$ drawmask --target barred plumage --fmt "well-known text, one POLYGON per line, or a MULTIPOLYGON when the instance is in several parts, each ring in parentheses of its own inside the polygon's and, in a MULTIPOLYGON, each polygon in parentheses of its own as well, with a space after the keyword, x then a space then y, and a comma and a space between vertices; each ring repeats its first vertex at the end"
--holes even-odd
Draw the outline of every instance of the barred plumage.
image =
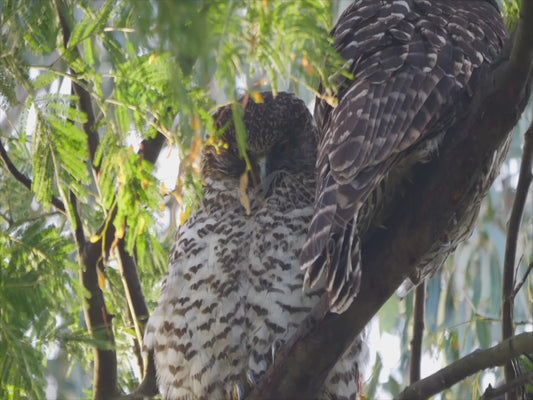
MULTIPOLYGON (((209 146, 204 149, 202 170, 206 181, 205 196, 202 206, 181 228, 171 253, 170 270, 163 284, 160 302, 149 320, 145 336, 145 348, 154 350, 159 387, 165 399, 218 399, 239 398, 249 384, 259 380, 272 361, 273 351, 280 341, 287 340, 323 293, 323 287, 303 293, 302 288, 304 273, 300 270, 298 258, 312 214, 315 182, 316 126, 304 103, 291 94, 280 93, 275 97, 265 92, 264 103, 256 103, 250 98, 243 100, 245 109, 244 120, 248 133, 248 153, 253 169, 247 194, 250 201, 250 215, 242 204, 240 178, 245 171, 246 166, 238 151, 231 107, 226 105, 215 114, 217 129, 226 129, 221 138, 228 146, 209 146), (261 175, 260 160, 264 158, 265 176, 261 175)), ((330 373, 319 399, 355 399, 358 385, 358 364, 362 344, 359 338, 330 373)))
MULTIPOLYGON (((342 15, 333 31, 337 49, 346 60, 353 81, 340 74, 331 78, 338 84, 336 107, 332 107, 323 99, 317 99, 315 115, 321 134, 318 153, 318 175, 315 211, 301 256, 302 268, 306 270, 306 284, 312 287, 325 272, 332 311, 342 312, 349 306, 358 292, 361 278, 360 253, 361 239, 369 225, 379 223, 379 213, 401 188, 414 164, 426 161, 435 154, 440 142, 454 121, 464 111, 457 107, 468 105, 468 99, 476 89, 477 77, 498 55, 508 34, 494 2, 489 0, 356 0, 342 15)), ((429 256, 427 265, 420 266, 422 277, 437 268, 428 266, 435 259, 442 265, 445 253, 429 256)), ((452 248, 470 227, 458 231, 450 239, 452 248)), ((486 173, 492 176, 496 166, 486 173)))

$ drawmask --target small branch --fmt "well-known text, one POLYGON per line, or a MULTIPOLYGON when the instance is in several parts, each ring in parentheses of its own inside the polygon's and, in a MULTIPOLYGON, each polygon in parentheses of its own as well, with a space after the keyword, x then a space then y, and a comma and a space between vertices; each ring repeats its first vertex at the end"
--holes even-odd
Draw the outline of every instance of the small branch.
POLYGON ((511 382, 502 385, 494 389, 490 384, 480 399, 481 400, 488 400, 498 398, 517 387, 523 386, 527 384, 533 384, 533 371, 524 374, 519 377, 515 380, 511 382))
POLYGON ((160 153, 166 141, 166 138, 159 130, 154 138, 144 139, 141 143, 139 152, 142 153, 144 159, 150 163, 155 164, 160 153))
POLYGON ((503 364, 509 360, 519 356, 524 353, 529 353, 533 352, 533 331, 515 336, 503 341, 494 347, 484 350, 477 350, 426 378, 419 381, 405 389, 395 400, 419 400, 426 399, 450 387, 456 383, 477 372, 488 368, 492 368, 503 364))
MULTIPOLYGON (((0 157, 4 162, 8 170, 17 181, 24 185, 27 189, 31 191, 32 185, 32 180, 19 171, 10 159, 8 154, 4 147, 2 142, 0 140, 0 157)), ((65 207, 62 201, 56 197, 52 197, 51 202, 55 208, 65 214, 65 207)))
MULTIPOLYGON (((121 274, 125 290, 126 297, 136 333, 136 345, 138 349, 142 348, 144 329, 149 316, 148 308, 144 296, 140 279, 138 273, 138 269, 134 259, 125 249, 125 243, 124 239, 119 239, 117 243, 117 250, 121 274)), ((137 355, 141 371, 143 370, 142 359, 139 352, 137 355)))
POLYGON ((413 335, 411 342, 410 378, 410 385, 420 380, 421 376, 421 362, 423 338, 424 326, 426 291, 426 283, 424 279, 416 288, 414 302, 414 312, 413 335))
MULTIPOLYGON (((514 333, 514 307, 515 285, 516 252, 521 221, 529 189, 533 176, 531 171, 533 159, 533 123, 527 131, 525 135, 523 152, 515 199, 512 210, 508 227, 504 260, 504 265, 502 289, 502 339, 510 338, 514 333)), ((508 383, 515 380, 518 375, 516 368, 516 362, 511 360, 504 366, 505 379, 508 383)))
MULTIPOLYGON (((121 238, 117 244, 117 249, 121 267, 121 273, 130 310, 133 320, 137 337, 138 348, 142 349, 144 331, 149 315, 149 311, 147 306, 138 272, 137 264, 134 258, 125 251, 125 241, 121 238)), ((153 358, 153 352, 150 352, 148 359, 143 361, 141 355, 137 355, 139 361, 140 367, 143 372, 143 381, 135 393, 141 393, 155 395, 157 391, 155 366, 153 358)), ((166 141, 166 137, 158 130, 155 137, 142 140, 139 151, 145 160, 154 165, 166 141)))
POLYGON ((530 263, 526 271, 523 276, 521 281, 517 283, 512 295, 514 299, 518 293, 527 280, 528 277, 533 268, 533 263, 530 263))
MULTIPOLYGON (((6 165, 8 170, 16 180, 23 184, 27 189, 31 191, 32 181, 17 169, 10 159, 4 147, 2 142, 0 140, 0 156, 6 165)), ((64 206, 63 209, 64 212, 64 206)))

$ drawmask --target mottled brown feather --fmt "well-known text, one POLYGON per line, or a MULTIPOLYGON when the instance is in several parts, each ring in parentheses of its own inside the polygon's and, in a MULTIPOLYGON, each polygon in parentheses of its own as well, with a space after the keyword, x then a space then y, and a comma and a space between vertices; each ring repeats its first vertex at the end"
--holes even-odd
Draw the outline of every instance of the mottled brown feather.
MULTIPOLYGON (((319 300, 324 291, 323 286, 306 292, 302 291, 304 273, 299 268, 299 255, 313 211, 315 183, 316 126, 304 103, 291 94, 281 92, 275 97, 270 93, 263 93, 263 103, 255 103, 251 98, 243 100, 245 125, 248 132, 248 154, 253 165, 264 157, 268 175, 255 186, 249 184, 250 215, 240 203, 240 176, 246 171, 244 162, 239 158, 231 106, 222 107, 214 116, 217 128, 226 127, 221 137, 229 146, 221 151, 210 145, 204 149, 202 168, 206 180, 205 195, 202 205, 179 230, 170 258, 170 269, 163 283, 160 300, 148 323, 145 336, 145 350, 153 349, 159 386, 164 398, 173 400, 234 399, 245 391, 250 380, 258 382, 272 362, 272 350, 277 348, 280 342, 289 339, 305 316, 319 300)), ((360 359, 363 355, 361 339, 357 340, 329 374, 319 399, 355 399, 357 395, 360 359)))
POLYGON ((315 211, 301 257, 302 268, 306 270, 306 283, 311 286, 325 273, 330 293, 331 311, 341 312, 349 305, 357 293, 360 279, 359 239, 373 217, 371 210, 381 208, 375 201, 383 201, 382 192, 392 192, 386 188, 402 186, 395 181, 408 179, 412 166, 425 161, 434 154, 456 115, 458 104, 467 105, 466 99, 476 90, 476 75, 494 60, 508 35, 494 1, 472 0, 356 0, 343 13, 332 32, 338 52, 346 59, 354 79, 336 75, 338 106, 332 107, 325 100, 317 99, 315 115, 320 131, 317 167, 318 175, 315 211), (352 259, 345 258, 351 253, 352 259))

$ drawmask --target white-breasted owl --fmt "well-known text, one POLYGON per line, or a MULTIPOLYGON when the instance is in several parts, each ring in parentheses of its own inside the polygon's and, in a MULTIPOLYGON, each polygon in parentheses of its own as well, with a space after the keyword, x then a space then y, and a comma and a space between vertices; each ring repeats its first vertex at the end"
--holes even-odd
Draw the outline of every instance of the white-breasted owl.
MULTIPOLYGON (((356 0, 343 12, 332 33, 338 51, 346 60, 346 68, 352 76, 340 74, 330 77, 338 86, 336 92, 317 99, 315 117, 319 128, 317 189, 315 211, 301 257, 302 268, 306 270, 306 284, 312 287, 325 273, 331 311, 342 312, 349 306, 358 292, 361 280, 361 239, 370 225, 380 223, 379 215, 401 192, 415 167, 438 155, 439 145, 445 136, 454 134, 452 127, 455 121, 468 115, 469 102, 478 87, 482 73, 497 58, 508 35, 494 0, 356 0)), ((458 242, 469 235, 481 201, 496 175, 505 152, 503 147, 495 156, 495 162, 487 166, 478 180, 478 190, 462 219, 447 234, 448 244, 436 243, 418 267, 420 280, 438 269, 458 242)))
MULTIPOLYGON (((244 115, 243 119, 248 135, 247 152, 251 166, 248 188, 243 189, 242 178, 246 171, 246 162, 239 155, 231 105, 222 107, 214 115, 216 127, 223 132, 220 138, 226 146, 205 146, 202 156, 202 171, 205 182, 205 197, 201 206, 179 230, 170 258, 170 269, 163 283, 159 304, 149 319, 145 335, 145 349, 153 349, 159 388, 165 398, 175 400, 211 399, 239 399, 252 382, 258 382, 272 361, 273 353, 280 342, 288 340, 325 290, 319 287, 309 291, 302 291, 304 273, 299 266, 299 256, 313 212, 315 185, 316 125, 304 102, 290 94, 281 92, 274 96, 269 92, 262 95, 263 102, 254 102, 250 96, 243 99, 244 115), (249 211, 242 204, 243 190, 247 193, 249 211)), ((318 399, 355 399, 358 386, 358 362, 361 351, 361 342, 358 338, 332 370, 318 399)))

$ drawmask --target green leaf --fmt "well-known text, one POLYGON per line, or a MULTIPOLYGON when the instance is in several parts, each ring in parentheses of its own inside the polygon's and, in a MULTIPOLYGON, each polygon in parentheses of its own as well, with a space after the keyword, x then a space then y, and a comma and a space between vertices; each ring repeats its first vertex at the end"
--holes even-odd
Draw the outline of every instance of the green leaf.
POLYGON ((51 84, 53 82, 57 80, 58 78, 57 74, 54 72, 47 72, 43 74, 41 74, 32 82, 34 90, 40 89, 51 84))
POLYGON ((86 10, 86 14, 84 19, 76 23, 70 37, 68 44, 69 48, 75 47, 80 42, 98 33, 101 33, 108 23, 113 12, 117 12, 116 7, 120 7, 122 3, 110 0, 107 0, 95 14, 90 10, 86 10))

